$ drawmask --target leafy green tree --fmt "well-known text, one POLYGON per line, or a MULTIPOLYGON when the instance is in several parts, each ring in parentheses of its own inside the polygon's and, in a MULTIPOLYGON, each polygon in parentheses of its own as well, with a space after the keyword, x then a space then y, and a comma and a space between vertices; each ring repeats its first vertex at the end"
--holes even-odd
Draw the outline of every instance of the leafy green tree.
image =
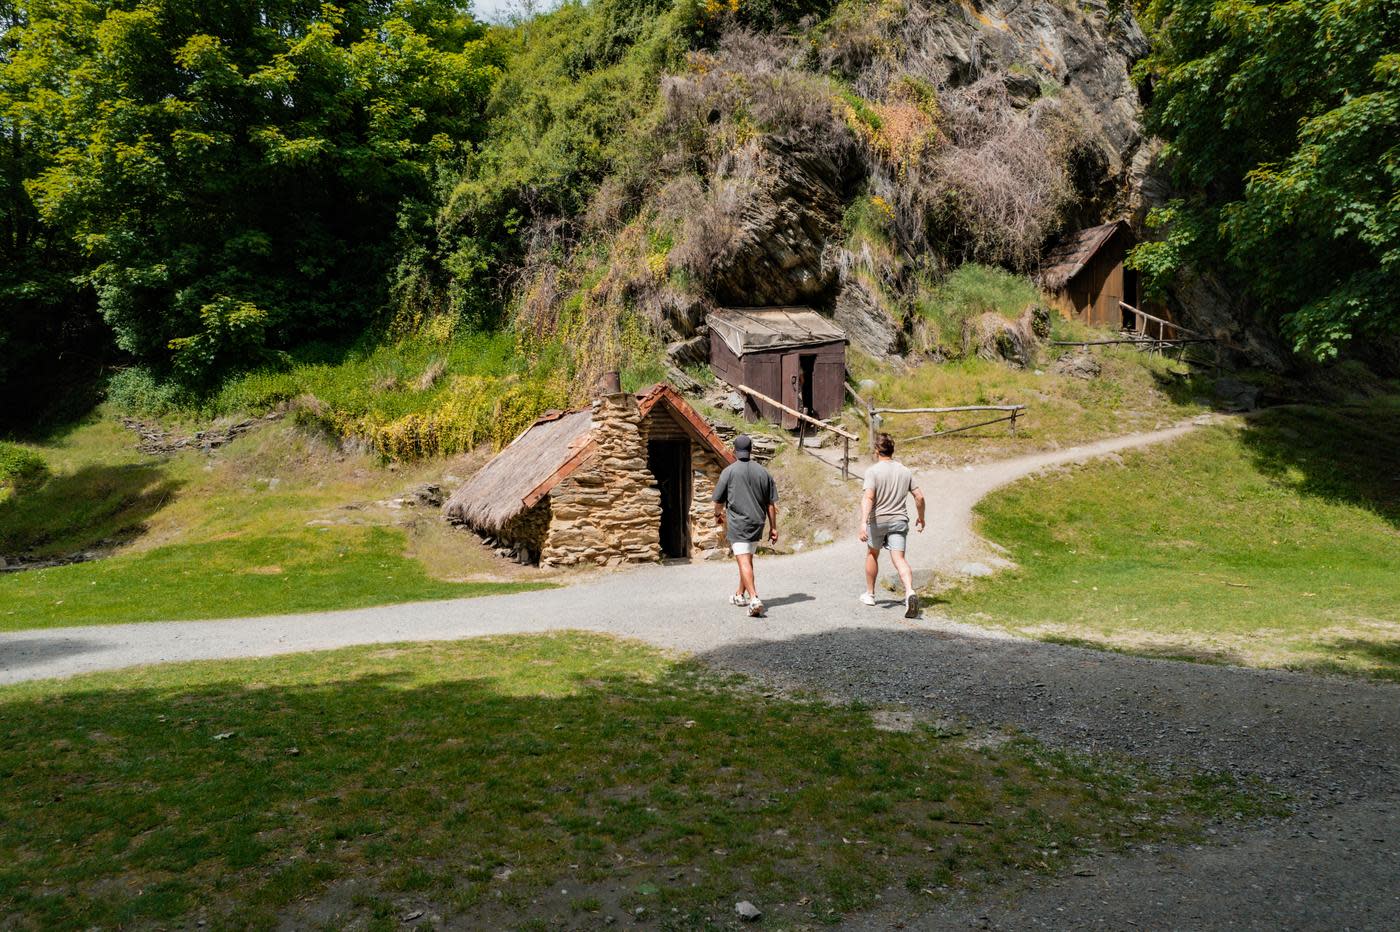
POLYGON ((1298 350, 1323 358, 1335 357, 1353 338, 1400 331, 1400 140, 1400 4, 1392 0, 1150 0, 1146 17, 1155 31, 1153 52, 1142 66, 1142 76, 1151 80, 1153 95, 1147 114, 1149 128, 1167 141, 1167 156, 1186 195, 1148 219, 1167 230, 1164 239, 1138 247, 1132 260, 1158 288, 1180 268, 1193 265, 1221 270, 1282 328, 1298 350))
POLYGON ((0 108, 10 132, 24 139, 39 162, 24 169, 25 187, 43 223, 66 236, 79 252, 83 277, 123 351, 196 381, 314 336, 353 332, 384 307, 389 272, 400 249, 399 214, 431 196, 434 165, 463 157, 483 128, 482 108, 499 69, 498 44, 452 0, 345 0, 340 5, 291 0, 13 0, 17 13, 4 39, 10 54, 0 64, 0 108))
POLYGON ((485 318, 499 303, 495 281, 523 252, 522 236, 558 220, 579 217, 602 178, 616 174, 627 188, 628 166, 641 161, 655 129, 645 122, 654 111, 661 77, 667 69, 678 68, 705 24, 703 0, 595 0, 589 3, 568 3, 513 29, 505 39, 509 60, 487 106, 489 129, 482 144, 460 173, 444 185, 435 223, 435 254, 418 269, 438 267, 451 304, 470 317, 485 318))
MULTIPOLYGON (((43 155, 0 106, 0 399, 0 430, 31 426, 54 410, 54 401, 79 395, 84 382, 91 384, 109 336, 94 313, 91 297, 72 280, 80 268, 75 246, 43 224, 24 184, 43 168, 43 155)), ((0 101, 7 99, 6 81, 18 31, 24 20, 14 4, 0 0, 0 101)))

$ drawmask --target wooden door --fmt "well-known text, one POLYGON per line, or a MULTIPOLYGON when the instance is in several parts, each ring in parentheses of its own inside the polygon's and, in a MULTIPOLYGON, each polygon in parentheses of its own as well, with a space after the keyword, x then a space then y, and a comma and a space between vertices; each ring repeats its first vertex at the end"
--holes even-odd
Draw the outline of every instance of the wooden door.
POLYGON ((816 416, 822 419, 833 417, 840 412, 844 398, 845 361, 843 347, 835 351, 827 351, 818 357, 815 368, 813 393, 816 416))
MULTIPOLYGON (((795 410, 801 410, 801 384, 802 374, 799 353, 787 353, 781 357, 781 393, 776 396, 782 403, 795 410)), ((786 411, 780 411, 781 419, 781 426, 787 429, 795 429, 798 425, 798 419, 786 411)))

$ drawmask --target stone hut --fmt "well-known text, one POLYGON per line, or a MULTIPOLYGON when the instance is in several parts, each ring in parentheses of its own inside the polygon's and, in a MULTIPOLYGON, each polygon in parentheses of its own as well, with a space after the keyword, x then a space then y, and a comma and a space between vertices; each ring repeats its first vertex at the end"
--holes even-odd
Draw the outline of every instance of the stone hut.
POLYGON ((722 532, 715 527, 710 499, 720 471, 734 459, 718 435, 672 386, 661 384, 639 394, 611 392, 587 407, 565 412, 547 412, 454 493, 443 508, 448 519, 499 538, 543 566, 610 565, 686 556, 724 546, 722 532))

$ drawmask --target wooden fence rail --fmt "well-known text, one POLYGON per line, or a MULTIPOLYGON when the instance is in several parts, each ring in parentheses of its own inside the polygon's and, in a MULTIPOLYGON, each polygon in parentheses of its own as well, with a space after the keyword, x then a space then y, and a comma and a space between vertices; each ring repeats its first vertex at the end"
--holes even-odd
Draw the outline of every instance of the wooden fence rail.
POLYGON ((976 411, 1014 411, 1019 412, 1024 410, 1026 406, 1022 404, 1012 405, 983 405, 940 407, 898 408, 874 408, 875 412, 881 414, 913 414, 936 413, 950 413, 976 411))
MULTIPOLYGON (((1161 336, 1160 327, 1169 326, 1180 332, 1194 337, 1213 342, 1211 338, 1200 332, 1192 330, 1181 325, 1150 314, 1120 300, 1120 307, 1135 314, 1140 321, 1150 321, 1159 324, 1159 336, 1161 336)), ((1145 333, 1145 326, 1140 332, 1145 333)))
POLYGON ((871 408, 873 415, 877 418, 885 414, 934 414, 976 412, 982 411, 999 413, 1002 415, 993 419, 907 438, 904 442, 910 442, 958 433, 977 428, 1009 421, 1011 435, 1016 436, 1017 418, 1023 415, 1027 407, 1021 403, 1012 405, 980 405, 937 407, 903 408, 871 408))
MULTIPOLYGON (((812 417, 743 384, 735 386, 738 391, 771 405, 797 418, 800 424, 811 424, 817 428, 829 431, 843 438, 844 444, 841 472, 843 478, 849 478, 850 452, 850 440, 859 440, 858 436, 825 421, 812 417)), ((803 446, 804 432, 799 429, 799 450, 803 446)))
POLYGON ((1160 338, 1144 337, 1139 338, 1075 341, 1050 341, 1048 345, 1057 346, 1074 346, 1121 345, 1128 344, 1140 346, 1148 345, 1177 347, 1183 345, 1209 343, 1215 343, 1215 339, 1207 338, 1160 338))

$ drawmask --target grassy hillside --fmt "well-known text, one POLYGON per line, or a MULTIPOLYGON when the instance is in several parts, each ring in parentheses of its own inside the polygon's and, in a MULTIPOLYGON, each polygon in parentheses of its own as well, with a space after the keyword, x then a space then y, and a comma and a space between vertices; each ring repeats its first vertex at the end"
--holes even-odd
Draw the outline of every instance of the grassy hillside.
POLYGON ((387 501, 452 470, 465 475, 477 460, 438 460, 415 469, 386 470, 374 456, 342 454, 287 422, 273 422, 211 455, 188 451, 169 458, 146 457, 135 451, 135 435, 108 418, 96 418, 47 443, 20 448, 44 462, 51 477, 0 499, 0 554, 38 560, 92 550, 109 556, 89 562, 0 574, 0 630, 97 623, 219 617, 358 607, 396 602, 490 594, 539 584, 521 579, 471 535, 446 528, 433 510, 389 507, 387 501))
POLYGON ((1400 400, 1389 398, 1333 408, 1294 407, 1269 410, 1236 425, 1208 428, 1171 445, 1023 482, 994 494, 978 506, 982 533, 1008 550, 1020 569, 943 594, 949 613, 1037 637, 1152 655, 1357 674, 1400 680, 1400 496, 1400 400))

